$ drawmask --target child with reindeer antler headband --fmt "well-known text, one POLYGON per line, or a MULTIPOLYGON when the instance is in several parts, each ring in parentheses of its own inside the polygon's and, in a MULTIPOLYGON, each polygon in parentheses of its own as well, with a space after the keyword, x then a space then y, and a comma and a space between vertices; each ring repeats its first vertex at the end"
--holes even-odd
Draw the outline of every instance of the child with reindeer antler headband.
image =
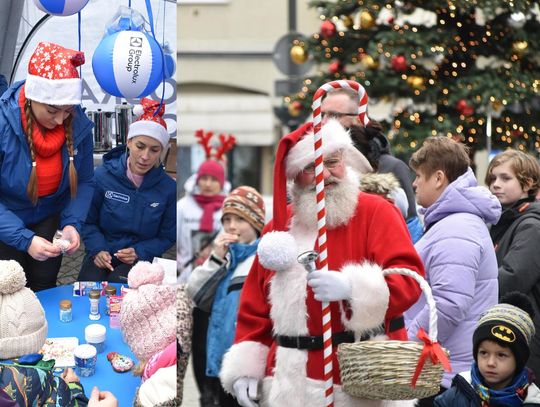
POLYGON ((178 260, 180 279, 185 282, 192 268, 202 264, 207 256, 205 248, 213 239, 216 233, 221 227, 220 221, 221 215, 220 209, 226 194, 230 186, 225 178, 226 153, 235 147, 236 141, 235 136, 222 134, 218 136, 219 146, 212 146, 213 132, 200 129, 194 134, 199 144, 204 148, 206 160, 199 167, 196 173, 191 176, 185 183, 184 188, 186 195, 177 204, 178 260))
MULTIPOLYGON (((235 136, 221 134, 217 137, 220 143, 216 149, 211 142, 214 137, 214 132, 199 130, 194 134, 205 151, 206 160, 202 163, 195 174, 187 180, 184 186, 186 194, 177 204, 177 262, 180 274, 179 281, 186 284, 192 269, 203 264, 206 259, 210 254, 212 243, 221 229, 222 207, 224 200, 230 186, 225 180, 225 153, 235 146, 235 136)), ((217 400, 218 395, 216 390, 219 386, 218 379, 206 377, 206 328, 208 324, 209 313, 195 307, 193 314, 193 328, 192 343, 194 344, 192 356, 196 382, 201 396, 201 405, 212 400, 217 400)))

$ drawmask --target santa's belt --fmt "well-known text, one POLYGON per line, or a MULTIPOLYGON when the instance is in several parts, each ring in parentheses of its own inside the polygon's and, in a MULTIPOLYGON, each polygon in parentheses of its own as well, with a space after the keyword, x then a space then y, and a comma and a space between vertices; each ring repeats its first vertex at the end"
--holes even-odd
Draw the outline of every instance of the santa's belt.
MULTIPOLYGON (((323 335, 315 336, 296 336, 298 337, 291 336, 277 335, 275 338, 277 345, 282 347, 309 350, 316 350, 323 349, 323 335)), ((332 342, 334 347, 336 347, 342 343, 351 343, 355 342, 354 333, 349 331, 343 331, 345 332, 333 333, 332 336, 332 342)), ((404 328, 404 318, 401 316, 391 320, 389 324, 389 332, 393 332, 400 329, 404 328)), ((370 338, 369 334, 361 336, 360 341, 364 341, 370 338)), ((384 332, 384 328, 382 327, 381 332, 384 332)))

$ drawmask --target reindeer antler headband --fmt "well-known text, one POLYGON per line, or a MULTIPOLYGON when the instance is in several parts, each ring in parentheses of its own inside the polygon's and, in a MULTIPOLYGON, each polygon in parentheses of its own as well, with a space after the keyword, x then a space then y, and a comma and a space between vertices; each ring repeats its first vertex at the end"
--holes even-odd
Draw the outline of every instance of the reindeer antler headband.
POLYGON ((207 159, 221 160, 224 155, 229 151, 233 149, 236 143, 236 138, 232 134, 226 135, 221 133, 218 137, 220 143, 218 147, 214 148, 211 144, 211 140, 215 134, 211 131, 206 132, 202 129, 200 129, 195 132, 195 136, 198 140, 198 144, 200 144, 203 146, 205 153, 207 159))

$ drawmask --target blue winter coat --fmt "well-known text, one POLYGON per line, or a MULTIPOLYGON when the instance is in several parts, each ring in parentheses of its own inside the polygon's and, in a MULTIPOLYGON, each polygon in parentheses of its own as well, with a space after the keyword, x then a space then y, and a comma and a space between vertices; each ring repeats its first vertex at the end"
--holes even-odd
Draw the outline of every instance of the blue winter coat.
MULTIPOLYGON (((498 268, 494 248, 485 223, 497 223, 501 213, 500 203, 486 188, 478 186, 470 167, 468 171, 448 186, 434 204, 425 211, 424 221, 426 229, 425 235, 414 245, 425 264, 426 275, 436 303, 438 322, 438 339, 442 346, 449 350, 452 369, 452 373, 444 373, 442 386, 449 388, 454 375, 459 372, 469 370, 473 361, 472 348, 472 336, 480 315, 492 306, 498 303, 498 268)), ((428 333, 429 311, 423 296, 405 314, 408 335, 411 340, 417 340, 417 331, 421 327, 428 333)))
POLYGON ((22 126, 20 109, 18 105, 19 93, 23 82, 18 82, 11 86, 0 98, 0 240, 22 252, 27 250, 35 233, 27 228, 28 225, 36 224, 57 213, 61 214, 60 229, 67 225, 72 225, 79 231, 88 211, 93 191, 92 183, 93 169, 93 150, 92 123, 83 112, 80 106, 76 106, 73 120, 74 162, 78 177, 77 195, 75 199, 70 199, 69 176, 69 159, 66 143, 61 150, 63 167, 62 178, 58 189, 55 193, 38 199, 37 205, 33 206, 26 193, 27 186, 32 165, 29 147, 22 126))
POLYGON ((133 247, 140 260, 152 261, 153 257, 160 256, 174 244, 176 236, 176 183, 161 167, 153 168, 145 174, 142 184, 138 189, 127 177, 127 155, 125 146, 118 146, 103 156, 103 165, 96 167, 94 181, 95 190, 90 210, 82 230, 82 236, 88 256, 93 256, 101 251, 108 251, 111 255, 120 249, 133 247))

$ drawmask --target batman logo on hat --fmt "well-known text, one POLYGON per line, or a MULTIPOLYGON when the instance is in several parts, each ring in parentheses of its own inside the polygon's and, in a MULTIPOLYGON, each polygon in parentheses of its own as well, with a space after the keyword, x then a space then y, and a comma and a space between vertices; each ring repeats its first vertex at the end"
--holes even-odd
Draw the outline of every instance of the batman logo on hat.
POLYGON ((507 326, 501 325, 497 325, 493 327, 492 326, 491 332, 493 336, 505 342, 513 342, 516 340, 516 336, 514 332, 509 328, 507 326))

